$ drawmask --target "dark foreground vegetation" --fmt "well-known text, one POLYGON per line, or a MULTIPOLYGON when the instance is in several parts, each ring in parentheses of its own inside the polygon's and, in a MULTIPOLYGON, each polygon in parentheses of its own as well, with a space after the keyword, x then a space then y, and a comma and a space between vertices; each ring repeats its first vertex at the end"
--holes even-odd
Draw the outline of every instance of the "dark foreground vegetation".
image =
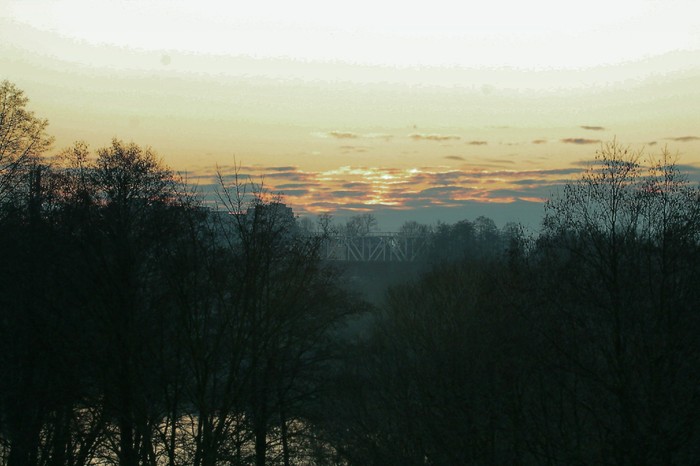
POLYGON ((329 222, 323 217, 319 234, 308 235, 284 206, 241 180, 222 181, 219 201, 225 215, 207 210, 148 149, 118 141, 94 153, 79 143, 52 161, 41 157, 50 143, 44 123, 26 110, 26 98, 10 82, 0 84, 0 465, 245 465, 249 464, 388 465, 656 465, 698 464, 700 451, 700 199, 668 153, 646 158, 613 142, 602 147, 590 169, 548 203, 542 232, 535 238, 526 237, 514 224, 500 230, 485 218, 432 229, 408 223, 411 234, 428 235, 435 248, 425 256, 425 273, 391 287, 379 305, 371 305, 350 292, 341 272, 320 260, 319 249, 329 222), (363 328, 348 331, 349 323, 360 321, 363 328))

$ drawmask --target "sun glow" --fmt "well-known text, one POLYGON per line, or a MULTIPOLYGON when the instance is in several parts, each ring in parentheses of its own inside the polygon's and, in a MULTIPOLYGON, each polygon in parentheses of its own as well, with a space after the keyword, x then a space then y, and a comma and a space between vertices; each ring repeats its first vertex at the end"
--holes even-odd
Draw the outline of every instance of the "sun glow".
MULTIPOLYGON (((568 179, 575 171, 558 169, 523 171, 490 171, 478 169, 457 170, 434 167, 399 169, 384 167, 356 167, 346 166, 336 169, 317 172, 303 171, 293 167, 252 167, 241 167, 240 179, 265 179, 265 189, 272 193, 281 194, 287 203, 293 206, 297 212, 318 214, 339 209, 350 211, 364 212, 376 207, 404 210, 434 206, 458 207, 469 202, 504 204, 519 201, 542 203, 546 197, 550 188, 568 179), (521 183, 523 178, 530 180, 528 184, 521 183)), ((213 186, 217 183, 212 175, 203 175, 199 182, 204 186, 213 186)))

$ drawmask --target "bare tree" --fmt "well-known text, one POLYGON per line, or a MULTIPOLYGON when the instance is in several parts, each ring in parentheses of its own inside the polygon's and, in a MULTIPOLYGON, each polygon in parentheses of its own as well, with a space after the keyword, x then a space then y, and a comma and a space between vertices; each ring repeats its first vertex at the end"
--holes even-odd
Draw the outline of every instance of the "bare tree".
MULTIPOLYGON (((558 324, 557 334, 550 336, 563 372, 560 380, 569 396, 566 416, 573 425, 567 432, 602 439, 569 457, 569 461, 628 464, 683 462, 695 453, 698 405, 692 386, 697 384, 699 375, 694 365, 700 356, 697 335, 700 323, 690 303, 697 299, 698 258, 700 234, 698 193, 679 172, 673 157, 665 150, 657 157, 647 157, 613 141, 602 146, 594 163, 579 180, 566 185, 562 194, 547 203, 544 238, 553 288, 549 297, 553 314, 545 319, 558 324)), ((576 440, 572 437, 567 442, 571 453, 576 440)))
POLYGON ((18 89, 13 83, 5 80, 0 83, 0 202, 5 201, 18 186, 21 180, 20 174, 25 173, 33 161, 37 159, 51 144, 52 138, 47 135, 45 131, 48 124, 47 120, 38 118, 26 108, 29 101, 22 90, 18 89))
POLYGON ((114 139, 110 146, 98 150, 95 158, 91 156, 86 145, 80 143, 62 154, 65 164, 63 194, 66 200, 66 218, 76 222, 71 234, 80 239, 80 253, 76 261, 76 269, 83 273, 85 291, 81 294, 82 304, 90 310, 86 317, 91 324, 95 346, 92 351, 94 384, 101 397, 101 406, 110 426, 105 432, 114 432, 114 451, 121 465, 155 464, 154 430, 163 416, 163 403, 158 379, 163 370, 158 344, 170 321, 163 316, 164 309, 168 304, 162 284, 164 272, 159 263, 171 241, 178 236, 181 222, 182 198, 175 175, 162 165, 152 150, 114 139))
POLYGON ((337 284, 335 273, 321 263, 319 254, 323 235, 310 237, 299 235, 292 212, 278 197, 267 195, 262 187, 239 179, 236 174, 232 185, 222 184, 222 201, 227 212, 231 212, 225 233, 234 262, 232 295, 246 333, 245 363, 248 393, 246 416, 250 423, 254 440, 255 464, 262 466, 267 463, 272 428, 277 427, 283 462, 288 466, 293 460, 292 435, 303 421, 304 406, 314 399, 318 373, 330 356, 328 351, 333 329, 342 323, 346 315, 353 311, 352 303, 337 284))
POLYGON ((369 235, 372 232, 378 230, 378 223, 376 217, 370 213, 363 213, 352 217, 345 223, 344 233, 349 236, 354 237, 360 237, 369 235))

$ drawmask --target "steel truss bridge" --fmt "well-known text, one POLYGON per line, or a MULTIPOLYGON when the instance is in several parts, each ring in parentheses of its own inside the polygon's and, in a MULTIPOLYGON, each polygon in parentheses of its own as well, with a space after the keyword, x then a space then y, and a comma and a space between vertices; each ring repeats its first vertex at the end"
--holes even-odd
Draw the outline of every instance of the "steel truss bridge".
POLYGON ((410 236, 387 233, 364 236, 330 236, 325 239, 321 248, 321 259, 332 261, 381 262, 414 262, 427 253, 428 245, 428 237, 410 236))

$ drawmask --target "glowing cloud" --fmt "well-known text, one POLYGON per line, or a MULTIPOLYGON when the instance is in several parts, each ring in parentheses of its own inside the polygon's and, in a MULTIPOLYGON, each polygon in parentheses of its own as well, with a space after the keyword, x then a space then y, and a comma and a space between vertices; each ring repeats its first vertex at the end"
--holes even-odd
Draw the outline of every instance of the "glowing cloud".
MULTIPOLYGON (((379 207, 401 210, 430 206, 457 207, 464 202, 497 203, 501 204, 519 201, 540 202, 547 197, 553 188, 581 172, 582 168, 562 168, 535 170, 489 170, 475 166, 471 168, 455 169, 444 167, 425 167, 404 169, 364 166, 344 166, 332 170, 313 172, 307 172, 293 167, 244 167, 253 171, 245 173, 252 179, 264 179, 266 189, 271 193, 280 193, 286 202, 300 213, 318 213, 329 210, 366 211, 379 207)), ((210 178, 209 190, 216 190, 216 179, 210 178)), ((224 180, 231 180, 230 175, 223 175, 224 180)))

